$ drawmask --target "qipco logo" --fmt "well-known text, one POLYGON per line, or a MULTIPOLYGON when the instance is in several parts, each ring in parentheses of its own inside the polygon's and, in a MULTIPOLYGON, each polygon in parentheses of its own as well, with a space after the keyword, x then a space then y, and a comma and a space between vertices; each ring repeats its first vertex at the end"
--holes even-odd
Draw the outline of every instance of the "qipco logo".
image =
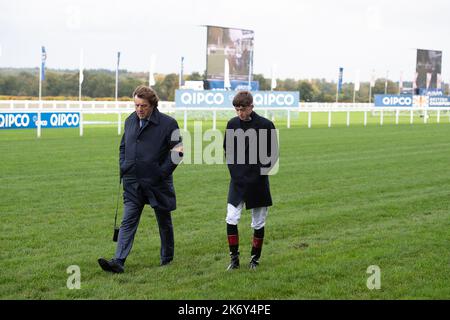
POLYGON ((391 96, 385 96, 387 97, 383 97, 382 101, 383 105, 392 106, 411 106, 412 104, 412 99, 411 97, 391 96))
POLYGON ((69 114, 62 113, 58 114, 52 114, 50 117, 50 123, 52 127, 69 127, 78 126, 80 120, 78 114, 69 114))
POLYGON ((272 105, 281 106, 293 106, 295 101, 294 96, 290 94, 274 94, 272 93, 268 94, 264 94, 258 93, 254 95, 254 104, 260 106, 274 106, 272 105))
POLYGON ((224 97, 223 93, 217 92, 206 92, 208 93, 200 92, 185 92, 181 94, 181 100, 182 104, 187 105, 222 105, 224 102, 224 97))
POLYGON ((29 126, 30 122, 30 118, 28 114, 0 114, 0 128, 25 128, 29 126))

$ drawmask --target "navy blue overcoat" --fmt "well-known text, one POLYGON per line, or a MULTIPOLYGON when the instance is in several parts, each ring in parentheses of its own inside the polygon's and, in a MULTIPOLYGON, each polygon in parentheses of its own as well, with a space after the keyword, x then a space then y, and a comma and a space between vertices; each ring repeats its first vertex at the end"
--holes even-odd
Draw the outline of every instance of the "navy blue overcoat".
POLYGON ((149 119, 142 129, 140 126, 140 121, 135 111, 126 119, 125 124, 124 133, 121 140, 119 162, 121 179, 123 176, 124 196, 124 201, 136 199, 137 195, 137 188, 140 187, 144 193, 146 199, 153 208, 163 211, 172 211, 176 209, 176 198, 172 174, 181 159, 182 154, 177 153, 173 155, 175 151, 171 151, 177 144, 181 143, 177 121, 171 117, 162 113, 155 107, 149 119))

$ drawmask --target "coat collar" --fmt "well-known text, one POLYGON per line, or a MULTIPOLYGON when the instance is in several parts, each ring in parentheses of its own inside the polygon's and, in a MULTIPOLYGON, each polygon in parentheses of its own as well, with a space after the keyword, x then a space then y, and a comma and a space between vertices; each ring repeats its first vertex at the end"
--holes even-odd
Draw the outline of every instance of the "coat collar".
MULTIPOLYGON (((156 106, 153 110, 151 115, 149 119, 148 118, 148 122, 152 122, 153 124, 158 125, 160 121, 160 113, 157 107, 156 106)), ((135 117, 138 124, 140 120, 136 113, 135 112, 135 117)), ((147 122, 146 127, 148 124, 147 122)))
MULTIPOLYGON (((260 117, 255 111, 252 111, 251 115, 250 113, 251 120, 247 122, 251 123, 256 124, 259 122, 260 117)), ((239 119, 239 117, 237 117, 241 123, 242 122, 246 122, 248 121, 243 121, 239 119)))

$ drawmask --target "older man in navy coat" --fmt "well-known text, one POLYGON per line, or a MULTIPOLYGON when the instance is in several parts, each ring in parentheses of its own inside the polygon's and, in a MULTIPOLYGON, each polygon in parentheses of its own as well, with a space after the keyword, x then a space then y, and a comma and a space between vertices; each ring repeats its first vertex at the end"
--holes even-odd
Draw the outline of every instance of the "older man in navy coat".
POLYGON ((115 257, 109 261, 101 257, 98 261, 102 269, 109 272, 120 273, 124 272, 124 263, 131 250, 144 205, 148 204, 154 209, 159 228, 161 244, 160 257, 160 265, 168 265, 174 258, 174 241, 171 211, 176 210, 176 199, 172 174, 183 156, 182 151, 181 138, 176 120, 162 113, 157 108, 159 99, 153 89, 145 86, 138 86, 134 92, 135 111, 125 120, 125 127, 120 146, 120 173, 123 183, 124 214, 119 232, 115 257))

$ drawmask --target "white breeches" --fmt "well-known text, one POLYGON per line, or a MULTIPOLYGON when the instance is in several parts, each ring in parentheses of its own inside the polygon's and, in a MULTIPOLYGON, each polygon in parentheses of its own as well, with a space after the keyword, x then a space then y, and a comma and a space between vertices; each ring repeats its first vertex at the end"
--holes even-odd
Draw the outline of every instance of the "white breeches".
MULTIPOLYGON (((268 213, 268 207, 260 207, 251 209, 252 220, 251 227, 256 230, 260 229, 264 227, 266 218, 268 213)), ((237 225, 240 219, 242 211, 244 207, 244 202, 241 202, 236 208, 232 204, 228 203, 227 210, 226 223, 233 225, 237 225)))

